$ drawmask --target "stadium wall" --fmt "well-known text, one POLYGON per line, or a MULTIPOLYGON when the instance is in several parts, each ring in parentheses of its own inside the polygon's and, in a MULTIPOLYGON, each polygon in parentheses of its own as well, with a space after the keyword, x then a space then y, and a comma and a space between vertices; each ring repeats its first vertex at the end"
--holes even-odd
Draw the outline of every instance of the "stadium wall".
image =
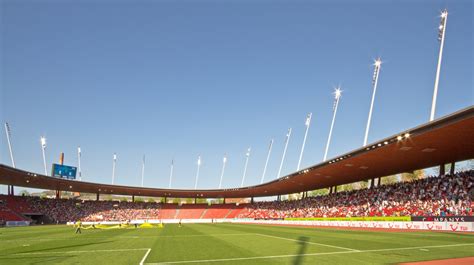
MULTIPOLYGON (((230 223, 251 224, 274 225, 308 226, 319 227, 357 228, 368 229, 408 230, 444 231, 455 232, 474 232, 474 222, 450 222, 446 221, 442 222, 430 221, 431 222, 417 221, 305 221, 283 220, 265 220, 243 219, 163 219, 161 220, 132 220, 129 224, 141 224, 145 223, 156 224, 162 223, 167 224, 177 223, 181 221, 182 224, 191 223, 230 223)), ((105 221, 103 222, 81 222, 85 225, 99 224, 106 225, 116 225, 123 223, 125 222, 113 221, 105 221)), ((74 225, 74 222, 68 222, 67 225, 74 225)))
POLYGON ((462 232, 474 232, 474 222, 438 222, 432 221, 428 222, 418 221, 306 221, 284 220, 262 220, 238 219, 231 222, 254 224, 279 225, 298 225, 303 226, 326 227, 356 228, 371 229, 382 229, 405 230, 420 230, 439 231, 462 232))

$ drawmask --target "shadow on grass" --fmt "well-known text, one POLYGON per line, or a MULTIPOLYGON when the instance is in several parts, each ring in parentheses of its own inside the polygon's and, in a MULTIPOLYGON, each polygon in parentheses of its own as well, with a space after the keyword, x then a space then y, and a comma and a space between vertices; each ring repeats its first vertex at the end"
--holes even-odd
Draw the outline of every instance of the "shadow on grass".
POLYGON ((298 243, 300 246, 297 255, 293 261, 292 265, 298 265, 303 264, 303 258, 305 257, 302 255, 306 253, 307 243, 309 240, 309 238, 307 237, 302 236, 298 238, 299 242, 298 243))
MULTIPOLYGON (((22 254, 40 252, 46 252, 49 250, 58 250, 72 248, 78 247, 95 245, 113 242, 114 241, 103 241, 101 242, 89 242, 81 244, 76 244, 66 245, 62 246, 45 248, 41 249, 37 249, 26 251, 22 251, 10 254, 6 254, 6 256, 14 254, 22 254)), ((76 250, 78 249, 74 249, 72 250, 76 250)))
POLYGON ((65 259, 75 257, 70 255, 68 256, 53 256, 41 257, 37 256, 29 257, 18 257, 4 258, 0 258, 0 264, 50 264, 59 263, 64 262, 65 259), (5 261, 5 263, 2 263, 2 261, 5 261))

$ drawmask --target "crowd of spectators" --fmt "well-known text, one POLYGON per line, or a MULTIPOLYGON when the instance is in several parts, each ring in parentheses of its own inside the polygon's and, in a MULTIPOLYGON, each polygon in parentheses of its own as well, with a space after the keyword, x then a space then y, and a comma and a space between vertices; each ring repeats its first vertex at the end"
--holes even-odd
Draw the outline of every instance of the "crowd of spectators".
POLYGON ((248 210, 239 215, 240 218, 259 218, 266 219, 270 218, 309 217, 349 217, 382 216, 473 216, 472 192, 474 191, 474 170, 437 177, 430 177, 409 182, 403 182, 375 187, 371 189, 365 189, 343 192, 339 192, 323 196, 309 197, 300 200, 288 201, 258 202, 248 206, 248 210))
POLYGON ((55 222, 63 223, 64 222, 81 220, 84 221, 119 221, 141 219, 147 220, 150 219, 159 219, 159 214, 160 204, 148 202, 129 202, 107 201, 85 201, 69 199, 43 199, 35 197, 27 197, 28 200, 32 209, 36 212, 45 214, 55 222))
MULTIPOLYGON (((236 217, 241 218, 258 218, 265 219, 297 217, 352 217, 375 216, 469 216, 473 215, 474 170, 470 170, 452 175, 425 178, 412 181, 379 186, 369 189, 338 192, 322 196, 309 197, 299 200, 263 202, 258 202, 244 205, 245 209, 236 217)), ((85 221, 119 221, 141 219, 160 219, 162 204, 153 202, 88 201, 73 199, 48 199, 36 197, 14 197, 16 207, 27 207, 29 212, 41 214, 48 217, 51 221, 61 223, 80 220, 85 221)), ((5 208, 5 200, 0 207, 5 208)), ((179 211, 187 211, 184 207, 179 211)), ((229 212, 234 207, 229 206, 229 212)))

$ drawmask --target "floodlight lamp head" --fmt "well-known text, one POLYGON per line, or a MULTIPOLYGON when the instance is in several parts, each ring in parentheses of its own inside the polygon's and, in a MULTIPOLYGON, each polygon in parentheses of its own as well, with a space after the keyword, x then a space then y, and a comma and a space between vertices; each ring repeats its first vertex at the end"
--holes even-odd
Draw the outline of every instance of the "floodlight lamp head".
POLYGON ((337 87, 334 92, 335 99, 337 100, 341 97, 342 93, 342 90, 339 88, 341 87, 337 87))
POLYGON ((307 116, 305 123, 306 126, 309 126, 311 121, 312 113, 309 113, 307 116))
POLYGON ((441 13, 441 18, 446 18, 448 14, 448 13, 447 9, 444 9, 441 13))
POLYGON ((40 139, 40 140, 42 147, 46 147, 46 139, 43 135, 40 139))
POLYGON ((380 57, 376 59, 374 63, 374 66, 379 67, 380 67, 380 66, 382 62, 380 58, 380 57))

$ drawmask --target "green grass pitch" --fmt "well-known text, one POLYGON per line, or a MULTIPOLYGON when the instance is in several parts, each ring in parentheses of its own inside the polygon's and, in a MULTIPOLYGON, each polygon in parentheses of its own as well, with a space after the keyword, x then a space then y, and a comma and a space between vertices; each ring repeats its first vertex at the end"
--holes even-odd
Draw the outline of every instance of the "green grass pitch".
POLYGON ((0 228, 0 264, 93 264, 97 265, 112 264, 202 264, 317 264, 396 264, 402 262, 430 260, 474 256, 474 234, 466 234, 435 232, 391 232, 346 230, 323 228, 311 228, 234 224, 223 223, 219 224, 186 224, 182 227, 168 223, 164 228, 117 229, 99 230, 83 230, 81 234, 74 234, 74 228, 65 226, 43 226, 16 228, 0 228))

